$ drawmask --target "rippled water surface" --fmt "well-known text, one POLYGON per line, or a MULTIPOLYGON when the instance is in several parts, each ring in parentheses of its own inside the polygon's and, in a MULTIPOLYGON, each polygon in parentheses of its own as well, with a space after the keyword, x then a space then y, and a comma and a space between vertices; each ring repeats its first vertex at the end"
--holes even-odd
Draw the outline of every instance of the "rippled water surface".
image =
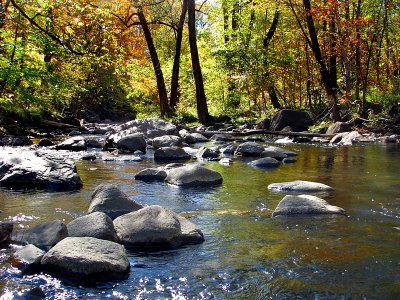
POLYGON ((16 229, 60 218, 66 223, 74 218, 84 214, 88 206, 91 193, 99 183, 116 183, 133 199, 147 205, 158 204, 169 208, 189 218, 203 231, 206 241, 202 244, 162 252, 144 253, 129 253, 131 272, 127 280, 108 283, 93 287, 79 286, 61 281, 45 274, 20 278, 16 270, 10 267, 8 259, 10 250, 0 252, 0 290, 5 298, 10 297, 11 292, 20 291, 32 286, 40 286, 49 299, 81 298, 142 299, 255 299, 276 298, 315 299, 338 298, 394 299, 400 297, 400 182, 399 177, 400 145, 361 145, 338 148, 303 146, 287 147, 299 153, 297 162, 271 170, 254 169, 243 160, 235 159, 232 166, 223 166, 214 161, 206 166, 220 172, 224 180, 223 185, 215 188, 183 189, 160 183, 134 182, 134 174, 146 167, 156 165, 149 154, 142 162, 76 162, 85 187, 80 192, 60 193, 32 192, 23 193, 0 191, 0 218, 14 221, 16 229), (267 189, 267 184, 298 179, 322 182, 336 188, 334 193, 322 196, 330 203, 344 208, 348 216, 271 217, 271 213, 284 195, 267 189))

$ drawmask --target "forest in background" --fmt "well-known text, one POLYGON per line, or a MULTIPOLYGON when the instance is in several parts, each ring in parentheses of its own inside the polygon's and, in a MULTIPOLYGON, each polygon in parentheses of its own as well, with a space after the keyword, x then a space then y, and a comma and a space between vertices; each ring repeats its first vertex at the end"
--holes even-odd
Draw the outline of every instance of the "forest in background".
POLYGON ((114 120, 130 112, 138 117, 159 116, 179 121, 208 123, 214 117, 226 116, 238 122, 265 118, 280 108, 308 110, 314 119, 324 122, 355 119, 368 120, 385 120, 388 114, 398 114, 400 97, 400 3, 392 0, 187 0, 109 0, 0 0, 0 115, 24 119, 98 118, 114 120))

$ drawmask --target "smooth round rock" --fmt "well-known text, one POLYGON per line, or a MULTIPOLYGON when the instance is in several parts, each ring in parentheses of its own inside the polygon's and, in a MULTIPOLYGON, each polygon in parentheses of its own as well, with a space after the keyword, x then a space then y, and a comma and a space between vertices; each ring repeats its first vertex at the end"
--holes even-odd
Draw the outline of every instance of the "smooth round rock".
POLYGON ((279 166, 280 164, 281 163, 277 160, 273 158, 269 157, 264 157, 250 162, 249 165, 253 167, 262 168, 275 168, 279 166))
POLYGON ((93 212, 93 213, 77 218, 69 223, 67 225, 68 233, 70 237, 91 237, 117 242, 118 240, 111 218, 102 212, 93 212))
POLYGON ((249 156, 258 156, 258 158, 263 151, 264 151, 264 147, 261 145, 255 142, 247 142, 240 144, 237 148, 234 155, 249 156))
POLYGON ((135 175, 135 180, 146 181, 164 181, 167 176, 167 172, 165 170, 156 168, 147 168, 140 171, 136 174, 135 175))
POLYGON ((287 195, 280 201, 277 207, 272 214, 273 218, 280 215, 289 215, 322 214, 345 214, 344 209, 339 207, 330 205, 328 202, 321 198, 311 195, 287 195))
POLYGON ((204 186, 220 184, 222 183, 222 176, 217 172, 213 170, 208 169, 200 165, 196 164, 191 164, 184 166, 169 170, 166 179, 165 179, 167 183, 180 186, 204 186))
POLYGON ((110 241, 87 237, 68 237, 57 244, 44 255, 41 261, 42 266, 47 270, 62 276, 67 276, 76 279, 94 281, 109 281, 119 279, 125 279, 129 276, 130 266, 129 261, 125 249, 122 245, 110 241))
POLYGON ((186 151, 181 148, 177 147, 161 147, 154 152, 154 159, 160 161, 182 161, 190 159, 191 157, 186 151))
POLYGON ((95 190, 92 195, 92 200, 90 204, 88 209, 88 213, 99 212, 103 212, 113 219, 124 214, 141 209, 143 206, 135 201, 132 200, 124 193, 117 187, 111 184, 103 184, 98 186, 95 190))

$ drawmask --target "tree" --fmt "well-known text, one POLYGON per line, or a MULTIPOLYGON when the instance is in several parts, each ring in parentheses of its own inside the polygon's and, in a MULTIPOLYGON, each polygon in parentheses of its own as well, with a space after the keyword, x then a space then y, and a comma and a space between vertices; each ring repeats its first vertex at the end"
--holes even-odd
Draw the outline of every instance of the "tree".
POLYGON ((190 47, 192 63, 193 74, 195 82, 196 90, 197 112, 199 121, 204 124, 207 123, 210 118, 205 94, 204 89, 204 84, 201 69, 197 45, 196 31, 195 20, 195 0, 188 0, 188 17, 189 39, 190 47))

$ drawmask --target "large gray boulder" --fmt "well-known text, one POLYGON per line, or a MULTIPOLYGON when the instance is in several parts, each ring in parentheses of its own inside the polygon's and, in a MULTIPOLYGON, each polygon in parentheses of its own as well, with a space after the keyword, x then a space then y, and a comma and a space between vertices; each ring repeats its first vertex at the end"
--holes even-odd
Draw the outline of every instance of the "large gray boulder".
POLYGON ((247 142, 240 144, 237 148, 234 155, 245 156, 258 156, 258 158, 263 151, 264 151, 264 147, 261 145, 255 142, 247 142))
POLYGON ((154 138, 152 141, 152 145, 154 148, 169 147, 177 146, 178 147, 182 146, 182 138, 174 135, 165 135, 163 136, 154 138))
POLYGON ((41 263, 43 268, 48 271, 63 276, 67 276, 75 279, 93 281, 109 281, 119 279, 125 279, 129 276, 130 266, 129 261, 125 249, 122 245, 110 241, 87 237, 68 237, 59 243, 43 256, 41 263))
POLYGON ((86 142, 84 138, 80 136, 76 136, 63 141, 55 146, 56 149, 59 150, 80 151, 85 151, 87 148, 86 142))
POLYGON ((272 214, 273 218, 274 217, 281 215, 318 214, 343 214, 345 213, 344 209, 339 207, 330 205, 323 199, 310 195, 287 195, 281 200, 276 208, 272 214))
POLYGON ((33 227, 20 230, 12 233, 12 237, 11 238, 13 243, 24 245, 32 244, 39 248, 43 250, 48 250, 62 240, 68 236, 67 226, 59 220, 52 221, 37 225, 33 227))
POLYGON ((114 143, 115 143, 117 149, 128 152, 132 152, 132 153, 138 150, 144 153, 146 152, 146 141, 144 138, 143 134, 139 133, 133 133, 135 134, 130 134, 122 137, 118 139, 114 139, 114 143))
POLYGON ((167 172, 162 168, 147 168, 140 171, 136 174, 135 175, 135 180, 144 181, 164 181, 167 176, 167 172))
POLYGON ((189 243, 199 243, 204 241, 201 231, 197 229, 195 225, 191 223, 187 220, 173 212, 158 205, 152 205, 135 212, 124 215, 114 220, 114 225, 118 236, 122 243, 128 247, 140 248, 143 249, 164 248, 177 247, 189 243), (182 232, 182 226, 184 229, 182 232))
POLYGON ((191 157, 186 151, 179 147, 161 147, 154 152, 154 159, 160 161, 184 161, 190 159, 191 157))
POLYGON ((280 164, 280 162, 274 158, 270 157, 264 157, 250 162, 249 165, 253 167, 262 168, 275 168, 279 166, 280 164))
POLYGON ((311 193, 326 192, 330 192, 334 190, 333 188, 327 185, 321 183, 306 181, 298 180, 296 181, 287 182, 279 183, 275 183, 268 185, 268 189, 279 191, 292 192, 306 192, 311 193))
POLYGON ((207 186, 212 185, 221 184, 223 180, 221 175, 217 172, 213 170, 208 169, 198 164, 191 164, 169 170, 168 171, 168 175, 165 180, 167 183, 180 186, 207 186))
POLYGON ((88 209, 88 213, 98 212, 102 212, 108 215, 111 219, 115 219, 117 217, 143 208, 143 206, 130 198, 117 187, 111 184, 101 184, 96 188, 91 197, 91 202, 88 209))
POLYGON ((70 237, 92 237, 111 241, 118 242, 118 239, 113 225, 113 221, 105 213, 101 212, 93 212, 93 213, 80 217, 74 220, 67 224, 68 233, 70 237))
POLYGON ((23 247, 24 248, 19 249, 14 253, 12 263, 13 266, 21 270, 23 274, 26 273, 33 272, 39 269, 40 264, 43 256, 46 252, 40 249, 32 244, 27 245, 23 247))
POLYGON ((270 124, 270 130, 275 131, 280 131, 284 129, 284 128, 288 126, 294 131, 306 131, 312 123, 312 121, 308 113, 303 111, 287 109, 284 109, 277 112, 273 117, 270 124))
POLYGON ((19 150, 11 152, 3 151, 0 152, 0 187, 16 189, 42 189, 52 191, 75 190, 82 188, 82 182, 77 172, 75 164, 72 160, 65 159, 53 152, 29 151, 19 150))

